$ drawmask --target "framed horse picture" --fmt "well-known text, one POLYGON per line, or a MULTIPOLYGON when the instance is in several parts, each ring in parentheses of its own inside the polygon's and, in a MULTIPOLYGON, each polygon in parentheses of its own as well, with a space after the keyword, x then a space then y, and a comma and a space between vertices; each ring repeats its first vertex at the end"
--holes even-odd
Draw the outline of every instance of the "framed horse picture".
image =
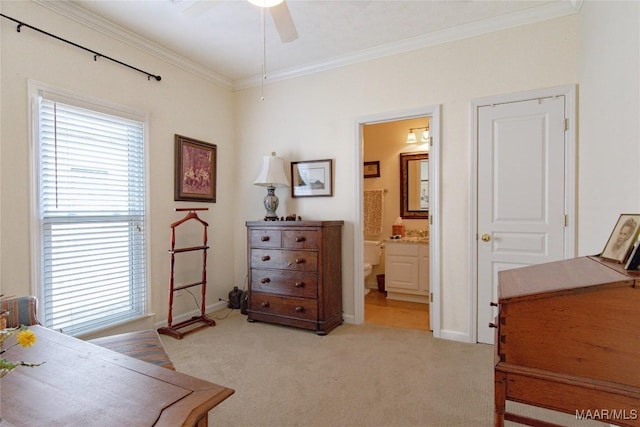
POLYGON ((175 134, 175 168, 174 177, 175 181, 174 200, 179 201, 216 202, 216 179, 217 149, 216 145, 175 134))

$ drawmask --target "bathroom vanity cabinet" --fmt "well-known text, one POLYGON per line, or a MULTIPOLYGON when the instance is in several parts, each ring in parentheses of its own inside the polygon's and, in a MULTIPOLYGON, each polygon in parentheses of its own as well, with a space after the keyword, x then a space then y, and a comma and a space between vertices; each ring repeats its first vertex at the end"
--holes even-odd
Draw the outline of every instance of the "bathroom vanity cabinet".
POLYGON ((342 293, 341 240, 343 221, 252 221, 246 223, 248 242, 248 267, 249 279, 248 320, 275 323, 313 330, 319 335, 324 335, 342 323, 342 293))
POLYGON ((387 299, 424 303, 429 303, 429 247, 427 243, 415 242, 409 242, 401 240, 388 240, 385 244, 385 285, 387 293, 387 299))

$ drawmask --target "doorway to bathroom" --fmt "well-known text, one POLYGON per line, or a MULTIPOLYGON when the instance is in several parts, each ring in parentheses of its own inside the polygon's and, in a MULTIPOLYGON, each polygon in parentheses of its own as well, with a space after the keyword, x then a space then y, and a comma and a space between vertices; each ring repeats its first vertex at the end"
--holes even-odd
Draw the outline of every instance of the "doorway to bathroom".
MULTIPOLYGON (((433 106, 407 112, 363 118, 358 121, 357 168, 361 176, 356 194, 361 214, 355 232, 362 240, 355 239, 354 257, 364 268, 356 269, 354 289, 356 323, 373 323, 405 328, 433 331, 434 336, 440 337, 439 202, 439 146, 440 106, 433 106), (428 161, 423 162, 422 173, 418 172, 415 184, 407 184, 407 171, 401 172, 401 154, 415 154, 428 161), (381 241, 383 249, 380 262, 368 268, 364 247, 366 241, 381 241), (407 204, 407 196, 418 189, 416 212, 422 210, 419 215, 406 214, 407 209, 401 209, 401 200, 407 204), (382 202, 377 200, 374 205, 380 216, 372 215, 371 193, 382 194, 382 202), (387 254, 389 246, 393 248, 391 263, 387 266, 387 254), (401 256, 408 255, 407 259, 396 256, 399 249, 401 256), (408 141, 413 134, 415 142, 408 141), (387 269, 391 275, 387 277, 387 269)), ((416 161, 416 169, 420 171, 420 163, 416 161)))
POLYGON ((365 296, 365 323, 369 323, 408 329, 414 329, 427 331, 431 330, 429 319, 429 304, 387 299, 387 292, 375 289, 371 289, 365 296))

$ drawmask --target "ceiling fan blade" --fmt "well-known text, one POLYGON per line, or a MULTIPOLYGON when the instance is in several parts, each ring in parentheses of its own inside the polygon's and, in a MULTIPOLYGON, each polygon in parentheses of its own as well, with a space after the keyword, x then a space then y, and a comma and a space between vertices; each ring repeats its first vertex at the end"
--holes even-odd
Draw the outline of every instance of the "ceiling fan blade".
POLYGON ((191 4, 184 9, 183 8, 183 12, 186 16, 191 17, 197 17, 203 14, 216 5, 220 0, 197 0, 191 4))
POLYGON ((273 20, 282 42, 287 43, 295 40, 299 37, 294 23, 285 0, 283 2, 268 9, 272 16, 273 20))

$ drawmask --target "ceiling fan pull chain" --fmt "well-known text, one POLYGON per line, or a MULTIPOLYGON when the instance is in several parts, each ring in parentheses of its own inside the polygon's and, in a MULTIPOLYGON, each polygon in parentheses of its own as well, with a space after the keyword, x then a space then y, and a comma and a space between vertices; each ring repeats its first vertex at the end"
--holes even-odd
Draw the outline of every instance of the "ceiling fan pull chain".
POLYGON ((262 41, 262 47, 263 53, 262 51, 263 56, 262 67, 261 92, 261 101, 264 101, 264 82, 267 78, 266 71, 266 40, 265 17, 265 8, 261 8, 261 19, 262 41))

